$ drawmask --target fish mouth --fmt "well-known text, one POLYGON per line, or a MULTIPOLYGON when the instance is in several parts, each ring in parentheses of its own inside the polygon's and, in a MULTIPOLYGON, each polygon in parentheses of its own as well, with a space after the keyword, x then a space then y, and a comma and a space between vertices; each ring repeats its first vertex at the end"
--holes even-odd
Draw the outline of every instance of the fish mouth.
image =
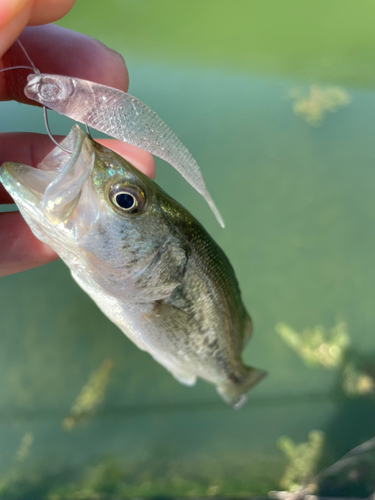
POLYGON ((0 170, 0 180, 18 205, 41 210, 51 222, 59 222, 67 217, 79 198, 83 184, 92 171, 94 160, 94 151, 91 142, 85 135, 79 126, 75 125, 61 144, 72 153, 71 154, 58 147, 52 150, 36 168, 16 163, 4 163, 0 170))

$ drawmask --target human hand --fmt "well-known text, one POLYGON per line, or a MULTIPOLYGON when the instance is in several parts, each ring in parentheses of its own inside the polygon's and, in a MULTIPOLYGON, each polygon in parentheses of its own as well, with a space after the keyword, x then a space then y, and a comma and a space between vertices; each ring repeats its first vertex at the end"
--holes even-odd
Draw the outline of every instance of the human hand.
MULTIPOLYGON (((127 91, 129 83, 127 69, 121 56, 96 40, 81 34, 54 25, 36 26, 46 23, 53 22, 65 15, 73 6, 75 0, 0 0, 0 69, 17 65, 29 65, 20 47, 14 43, 19 36, 36 67, 43 73, 67 75, 89 80, 127 91)), ((58 257, 50 247, 36 239, 19 212, 0 213, 0 276, 14 273, 48 263, 58 257)), ((55 147, 48 136, 32 133, 7 133, 0 134, 0 166, 6 161, 18 162, 35 167, 55 147)), ((97 140, 101 143, 115 151, 152 179, 155 173, 155 165, 152 155, 133 146, 114 140, 97 140)), ((12 100, 33 105, 37 104, 27 99, 23 92, 29 70, 14 70, 0 73, 0 101, 12 100)), ((8 204, 14 202, 0 184, 0 204, 8 204)))

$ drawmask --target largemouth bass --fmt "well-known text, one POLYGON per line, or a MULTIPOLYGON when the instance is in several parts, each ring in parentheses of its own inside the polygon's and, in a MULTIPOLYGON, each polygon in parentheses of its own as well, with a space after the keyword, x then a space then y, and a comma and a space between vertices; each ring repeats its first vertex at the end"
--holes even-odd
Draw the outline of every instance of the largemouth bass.
POLYGON ((91 297, 105 314, 142 350, 147 351, 179 381, 187 385, 193 385, 198 377, 214 384, 224 400, 233 407, 240 407, 246 399, 246 392, 265 375, 264 371, 244 366, 241 359, 241 353, 252 332, 251 321, 242 302, 239 288, 231 265, 223 252, 194 217, 152 181, 115 153, 89 139, 76 124, 63 142, 64 147, 73 151, 72 156, 56 147, 37 168, 7 162, 0 168, 0 179, 17 204, 22 214, 36 236, 55 250, 70 269, 74 279, 91 297))

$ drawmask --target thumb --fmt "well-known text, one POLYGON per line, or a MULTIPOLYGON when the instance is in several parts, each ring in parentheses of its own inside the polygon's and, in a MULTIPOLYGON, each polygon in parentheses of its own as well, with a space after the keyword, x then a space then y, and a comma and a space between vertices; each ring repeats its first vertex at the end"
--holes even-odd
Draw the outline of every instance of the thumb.
POLYGON ((0 5, 0 57, 4 56, 3 55, 14 42, 27 24, 30 18, 32 11, 32 0, 1 0, 0 5))
POLYGON ((18 37, 23 30, 28 25, 39 25, 53 22, 59 19, 69 12, 73 5, 75 0, 0 0, 0 59, 18 37))

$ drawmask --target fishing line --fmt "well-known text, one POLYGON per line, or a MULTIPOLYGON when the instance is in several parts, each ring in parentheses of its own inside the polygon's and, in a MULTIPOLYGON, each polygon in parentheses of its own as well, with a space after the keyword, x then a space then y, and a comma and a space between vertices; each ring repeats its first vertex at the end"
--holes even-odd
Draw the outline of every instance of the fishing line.
POLYGON ((17 69, 30 69, 34 71, 34 68, 32 67, 20 65, 21 66, 14 66, 1 69, 0 68, 0 73, 3 72, 10 70, 17 69))
POLYGON ((17 39, 17 41, 19 45, 27 59, 30 63, 34 70, 35 74, 40 74, 40 72, 36 67, 31 59, 23 45, 19 39, 17 39))

